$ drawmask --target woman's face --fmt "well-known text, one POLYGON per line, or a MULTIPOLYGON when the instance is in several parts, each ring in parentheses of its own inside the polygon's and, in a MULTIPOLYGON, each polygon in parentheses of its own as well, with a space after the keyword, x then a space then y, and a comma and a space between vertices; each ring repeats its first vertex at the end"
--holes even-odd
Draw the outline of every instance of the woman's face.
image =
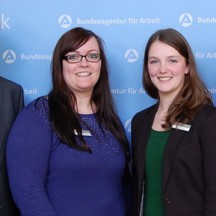
POLYGON ((148 67, 149 75, 154 86, 158 89, 159 93, 160 96, 165 95, 173 96, 172 98, 176 96, 182 88, 184 84, 185 77, 186 76, 184 75, 189 73, 189 67, 186 63, 186 60, 177 50, 170 46, 165 43, 159 41, 155 41, 151 46, 149 50, 148 61, 148 67))
MULTIPOLYGON (((100 60, 96 62, 88 62, 84 56, 81 61, 76 63, 70 63, 65 60, 63 60, 63 76, 66 83, 69 88, 73 91, 75 95, 78 95, 82 93, 92 94, 93 89, 98 80, 100 75, 101 65, 101 60, 100 60)), ((75 51, 73 52, 69 52, 65 55, 67 56, 72 55, 72 59, 74 59, 74 54, 86 55, 88 54, 100 54, 99 47, 97 40, 93 37, 92 37, 82 46, 75 51)), ((94 55, 92 55, 93 57, 94 59, 94 55)))

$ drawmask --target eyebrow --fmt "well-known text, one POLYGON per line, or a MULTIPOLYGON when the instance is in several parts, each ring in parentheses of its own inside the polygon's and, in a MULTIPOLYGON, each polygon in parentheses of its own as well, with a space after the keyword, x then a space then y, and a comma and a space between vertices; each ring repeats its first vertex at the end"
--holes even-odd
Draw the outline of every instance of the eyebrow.
MULTIPOLYGON (((99 50, 95 49, 91 49, 86 52, 89 52, 95 51, 99 52, 99 50)), ((71 52, 75 52, 79 53, 81 52, 76 50, 74 51, 69 51, 71 52)))
MULTIPOLYGON (((172 56, 167 56, 167 58, 171 58, 175 57, 176 58, 181 58, 179 56, 175 55, 170 55, 172 56)), ((158 57, 154 56, 149 56, 148 59, 154 58, 158 59, 158 57)))

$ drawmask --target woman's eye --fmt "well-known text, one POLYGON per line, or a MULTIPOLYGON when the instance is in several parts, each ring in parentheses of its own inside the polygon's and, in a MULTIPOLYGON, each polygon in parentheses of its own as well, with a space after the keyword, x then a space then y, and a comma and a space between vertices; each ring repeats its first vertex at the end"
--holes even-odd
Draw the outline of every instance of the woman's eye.
POLYGON ((170 62, 172 63, 176 63, 178 61, 174 59, 171 59, 170 62))
POLYGON ((159 61, 155 60, 152 60, 148 62, 151 64, 155 64, 159 61))
POLYGON ((89 57, 92 59, 96 59, 100 56, 97 54, 91 53, 93 54, 89 54, 89 57))
POLYGON ((69 60, 73 60, 78 58, 78 55, 69 55, 68 58, 69 60))

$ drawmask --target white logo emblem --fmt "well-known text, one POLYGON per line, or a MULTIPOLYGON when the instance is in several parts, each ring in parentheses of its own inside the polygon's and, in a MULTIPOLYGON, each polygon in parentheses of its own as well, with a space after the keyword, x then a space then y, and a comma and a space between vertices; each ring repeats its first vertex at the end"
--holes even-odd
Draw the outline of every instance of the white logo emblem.
POLYGON ((125 122, 125 126, 124 124, 125 128, 125 129, 127 132, 131 132, 131 120, 133 119, 129 119, 125 122))
POLYGON ((67 28, 71 26, 72 22, 72 20, 70 16, 66 14, 62 15, 61 15, 58 20, 58 24, 63 28, 67 28))
POLYGON ((125 58, 129 63, 133 63, 137 61, 138 59, 138 52, 134 49, 131 49, 127 50, 125 54, 125 58))
POLYGON ((192 25, 193 21, 193 17, 188 13, 184 13, 180 15, 179 19, 179 23, 184 27, 188 27, 192 25))
POLYGON ((4 62, 9 64, 13 63, 16 59, 16 55, 14 51, 12 50, 6 50, 3 54, 3 58, 4 62))

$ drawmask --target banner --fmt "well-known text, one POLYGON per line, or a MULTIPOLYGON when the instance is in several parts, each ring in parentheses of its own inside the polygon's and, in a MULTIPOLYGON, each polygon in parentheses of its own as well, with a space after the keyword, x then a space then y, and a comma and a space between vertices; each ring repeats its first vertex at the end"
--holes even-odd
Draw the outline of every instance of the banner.
POLYGON ((77 1, 73 0, 59 1, 43 0, 32 1, 22 0, 18 1, 14 0, 0 1, 0 75, 16 82, 23 86, 26 104, 39 96, 47 94, 51 87, 51 77, 50 64, 54 47, 57 41, 63 33, 70 29, 78 26, 90 29, 100 36, 105 41, 105 49, 110 67, 110 77, 111 91, 115 100, 120 117, 125 126, 128 135, 130 136, 130 123, 131 119, 135 113, 153 104, 154 100, 149 97, 142 88, 142 65, 144 49, 147 41, 150 35, 157 30, 163 28, 174 28, 184 35, 192 47, 199 71, 201 77, 212 94, 215 105, 216 102, 216 0, 201 1, 193 0, 188 1, 184 0, 174 1, 168 0, 162 1, 158 0, 154 1, 135 0, 131 1, 125 0, 112 1, 91 0, 93 1, 81 0, 77 1))

